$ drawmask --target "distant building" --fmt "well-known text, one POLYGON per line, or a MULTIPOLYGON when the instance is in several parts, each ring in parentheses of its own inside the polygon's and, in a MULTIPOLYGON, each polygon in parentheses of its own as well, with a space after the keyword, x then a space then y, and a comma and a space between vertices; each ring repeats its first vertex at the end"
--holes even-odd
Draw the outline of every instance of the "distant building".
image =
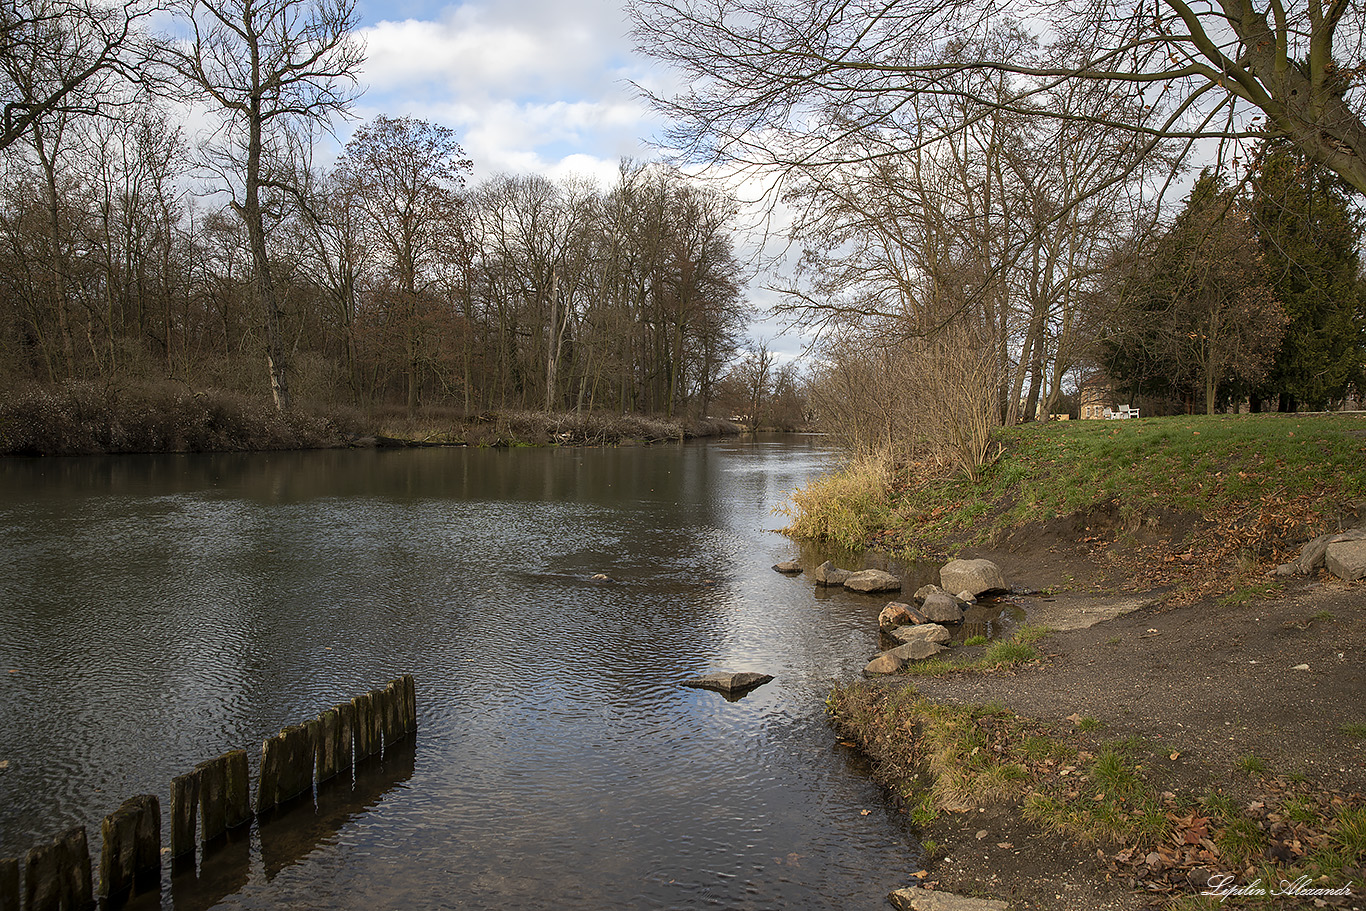
POLYGON ((1112 412, 1114 397, 1112 386, 1107 376, 1101 370, 1090 373, 1081 383, 1078 392, 1078 415, 1080 420, 1105 419, 1108 412, 1112 412))

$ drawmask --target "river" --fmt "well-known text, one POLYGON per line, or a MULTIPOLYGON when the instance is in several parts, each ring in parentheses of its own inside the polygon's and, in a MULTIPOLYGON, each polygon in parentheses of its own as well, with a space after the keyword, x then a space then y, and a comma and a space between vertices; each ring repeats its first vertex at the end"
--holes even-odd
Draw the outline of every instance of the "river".
POLYGON ((773 508, 836 458, 819 437, 787 436, 639 448, 349 451, 0 460, 0 856, 16 856, 69 825, 86 824, 96 856, 100 818, 134 793, 160 794, 165 819, 170 779, 229 749, 248 749, 255 767, 263 737, 407 672, 416 676, 419 728, 415 745, 363 770, 352 790, 333 791, 227 847, 129 907, 199 908, 878 909, 918 866, 919 848, 903 816, 890 809, 859 758, 838 743, 823 713, 831 682, 852 677, 877 648, 876 615, 888 599, 818 588, 769 568, 797 554, 773 508), (776 678, 738 701, 678 685, 689 676, 721 669, 762 671, 776 678))

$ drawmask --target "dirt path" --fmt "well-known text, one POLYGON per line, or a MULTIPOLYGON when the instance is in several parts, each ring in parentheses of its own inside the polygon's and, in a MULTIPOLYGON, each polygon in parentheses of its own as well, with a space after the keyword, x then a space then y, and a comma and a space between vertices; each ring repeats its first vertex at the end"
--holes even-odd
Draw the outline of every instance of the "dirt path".
MULTIPOLYGON (((1269 775, 1300 776, 1336 790, 1366 792, 1366 741, 1345 731, 1344 724, 1366 725, 1366 585, 1296 579, 1274 597, 1224 607, 1210 601, 1163 609, 1160 595, 1097 594, 1073 590, 1016 599, 1026 608, 1027 622, 1055 629, 1039 646, 1044 659, 1011 672, 908 679, 923 695, 939 701, 967 703, 1001 702, 1019 714, 1045 720, 1096 719, 1106 737, 1140 736, 1151 749, 1154 776, 1196 790, 1248 787, 1248 776, 1237 769, 1251 755, 1263 762, 1269 775)), ((927 834, 943 845, 928 878, 946 890, 1008 899, 1012 909, 1134 909, 1166 907, 1162 897, 1149 898, 1113 876, 1094 851, 1039 832, 1009 807, 946 815, 927 834)), ((1085 577, 1085 557, 978 552, 1002 565, 1016 588, 1044 589, 1060 578, 1085 577)), ((1366 908, 1366 883, 1358 883, 1351 907, 1366 908)), ((1285 899, 1293 903, 1314 907, 1310 899, 1285 899)))

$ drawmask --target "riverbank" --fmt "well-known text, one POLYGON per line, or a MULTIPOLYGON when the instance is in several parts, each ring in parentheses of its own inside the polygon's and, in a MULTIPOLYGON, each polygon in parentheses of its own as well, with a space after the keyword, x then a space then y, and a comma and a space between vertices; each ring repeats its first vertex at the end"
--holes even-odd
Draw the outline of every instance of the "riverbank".
MULTIPOLYGON (((1366 632, 1362 586, 1314 580, 1295 583, 1272 599, 1169 607, 1158 597, 1114 617, 1051 632, 1033 645, 1037 659, 985 671, 890 677, 838 686, 830 698, 831 713, 844 741, 869 755, 897 807, 918 825, 934 857, 917 880, 944 891, 983 894, 1009 901, 1011 909, 1188 909, 1221 907, 1217 897, 1201 896, 1212 880, 1240 884, 1294 882, 1306 876, 1315 888, 1350 888, 1354 894, 1328 907, 1366 907, 1366 673, 1359 650, 1366 632)), ((1070 599, 1022 598, 1031 622, 1073 622, 1083 608, 1099 619, 1114 596, 1073 594, 1070 599)), ((1283 908, 1285 899, 1240 897, 1234 907, 1283 908)))
POLYGON ((738 433, 741 429, 729 421, 599 413, 487 412, 469 417, 453 409, 424 408, 411 415, 404 409, 322 409, 300 406, 282 415, 270 400, 216 390, 196 391, 174 386, 71 384, 54 387, 33 387, 0 400, 0 455, 62 455, 170 452, 255 451, 357 447, 570 445, 587 446, 632 445, 738 433))
MULTIPOLYGON (((842 742, 869 755, 897 807, 919 826, 933 859, 906 884, 1006 900, 1012 909, 1162 909, 1366 907, 1366 785, 1366 587, 1326 577, 1277 576, 1273 568, 1317 532, 1361 523, 1366 421, 1359 418, 1269 416, 1264 421, 1187 420, 1017 431, 979 486, 948 478, 935 485, 902 467, 883 470, 884 488, 847 497, 869 540, 912 552, 990 558, 1004 568, 1031 625, 1051 630, 1032 645, 1035 658, 994 668, 951 670, 939 662, 934 676, 907 674, 838 686, 829 701, 842 742)), ((835 508, 800 517, 841 515, 835 508)))

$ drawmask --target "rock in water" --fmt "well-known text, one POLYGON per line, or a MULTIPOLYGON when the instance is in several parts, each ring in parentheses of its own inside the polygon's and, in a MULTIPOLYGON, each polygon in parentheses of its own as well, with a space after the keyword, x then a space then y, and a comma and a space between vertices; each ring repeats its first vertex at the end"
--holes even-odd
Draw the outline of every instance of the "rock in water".
POLYGON ((852 575, 851 571, 838 568, 831 561, 826 561, 814 570, 813 577, 818 585, 830 586, 841 585, 852 575))
POLYGON ((790 575, 799 574, 803 571, 803 567, 800 561, 794 559, 775 564, 772 568, 779 573, 790 575))
POLYGON ((913 598, 918 604, 922 604, 927 597, 932 594, 939 594, 951 597, 953 596, 938 585, 930 584, 926 584, 917 590, 914 594, 913 598))
POLYGON ((853 573, 846 578, 843 583, 846 588, 856 591, 871 593, 900 590, 901 584, 900 580, 891 574, 881 570, 869 569, 853 573))
POLYGON ((926 596, 922 610, 931 623, 957 623, 963 619, 963 613, 958 601, 951 596, 943 593, 936 592, 926 596))
POLYGON ((752 672, 721 672, 683 681, 681 685, 688 687, 715 690, 729 695, 746 692, 772 680, 774 676, 752 672))
POLYGON ((949 592, 966 591, 976 596, 989 592, 1009 592, 1009 586, 1000 568, 989 560, 981 559, 973 560, 954 560, 944 566, 940 572, 942 587, 949 592))
POLYGON ((888 632, 898 627, 926 623, 927 619, 920 611, 908 604, 897 602, 890 602, 882 611, 879 616, 879 628, 884 632, 888 632))

